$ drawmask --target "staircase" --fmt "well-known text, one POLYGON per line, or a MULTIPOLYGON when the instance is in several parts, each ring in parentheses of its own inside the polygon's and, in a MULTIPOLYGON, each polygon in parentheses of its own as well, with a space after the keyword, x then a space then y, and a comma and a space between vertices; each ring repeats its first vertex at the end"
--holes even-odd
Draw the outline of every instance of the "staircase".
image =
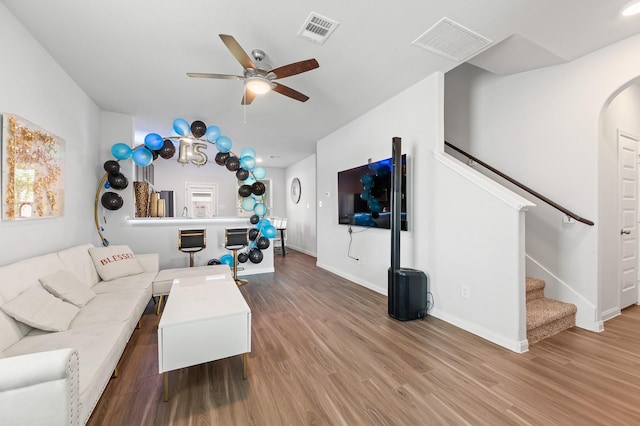
POLYGON ((558 301, 544 297, 544 290, 545 284, 544 280, 526 277, 526 310, 527 338, 530 345, 534 344, 544 339, 574 326, 577 309, 575 305, 558 301))

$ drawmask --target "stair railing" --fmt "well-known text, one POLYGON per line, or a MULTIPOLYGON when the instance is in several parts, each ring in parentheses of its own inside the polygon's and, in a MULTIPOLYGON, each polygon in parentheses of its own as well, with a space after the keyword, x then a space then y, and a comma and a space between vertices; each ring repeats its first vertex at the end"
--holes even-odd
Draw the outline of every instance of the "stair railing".
POLYGON ((474 162, 480 165, 513 184, 563 213, 573 219, 589 226, 593 226, 594 222, 583 218, 562 206, 539 193, 493 167, 446 141, 445 140, 445 145, 450 148, 465 156, 474 162))

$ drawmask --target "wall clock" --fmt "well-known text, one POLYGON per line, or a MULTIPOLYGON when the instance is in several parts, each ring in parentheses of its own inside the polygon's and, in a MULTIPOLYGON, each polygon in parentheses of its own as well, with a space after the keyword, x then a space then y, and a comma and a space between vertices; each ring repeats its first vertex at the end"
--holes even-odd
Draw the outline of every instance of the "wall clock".
POLYGON ((291 186, 291 198, 293 202, 297 204, 300 200, 301 194, 301 184, 299 179, 295 177, 292 181, 291 186))

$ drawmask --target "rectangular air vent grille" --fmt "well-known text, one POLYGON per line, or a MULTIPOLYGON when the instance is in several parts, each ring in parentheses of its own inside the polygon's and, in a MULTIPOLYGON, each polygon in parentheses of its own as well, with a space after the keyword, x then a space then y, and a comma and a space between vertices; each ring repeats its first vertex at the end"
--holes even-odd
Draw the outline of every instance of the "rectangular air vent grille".
POLYGON ((320 15, 312 11, 299 31, 297 35, 302 38, 306 39, 319 44, 323 44, 339 24, 338 22, 320 15))
POLYGON ((435 24, 411 43, 415 45, 459 62, 461 62, 481 52, 491 45, 492 41, 457 23, 447 18, 443 18, 435 24))

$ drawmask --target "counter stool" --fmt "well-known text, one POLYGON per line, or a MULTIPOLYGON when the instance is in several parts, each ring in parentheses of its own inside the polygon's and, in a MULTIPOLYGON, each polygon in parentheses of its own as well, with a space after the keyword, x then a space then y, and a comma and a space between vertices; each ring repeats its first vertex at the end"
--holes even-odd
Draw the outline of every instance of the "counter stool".
POLYGON ((248 228, 227 228, 225 231, 225 248, 233 251, 233 278, 238 286, 246 284, 247 280, 239 279, 237 274, 238 268, 238 259, 237 252, 248 245, 248 228))
POLYGON ((187 230, 179 230, 178 239, 178 250, 189 254, 190 258, 189 264, 190 268, 194 266, 194 254, 206 248, 206 229, 191 229, 187 230))

